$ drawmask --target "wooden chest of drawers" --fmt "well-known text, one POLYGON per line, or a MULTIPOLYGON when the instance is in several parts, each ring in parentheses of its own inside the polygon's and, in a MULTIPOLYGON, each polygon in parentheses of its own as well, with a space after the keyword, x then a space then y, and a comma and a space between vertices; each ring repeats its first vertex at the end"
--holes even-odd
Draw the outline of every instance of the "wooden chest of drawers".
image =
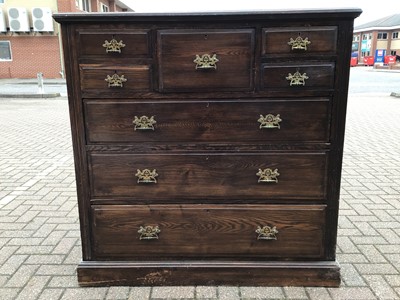
POLYGON ((340 282, 340 272, 335 257, 340 182, 353 21, 362 11, 356 9, 328 10, 177 14, 58 14, 54 18, 62 24, 62 29, 76 170, 83 257, 77 269, 80 285, 282 285, 337 286, 340 282))

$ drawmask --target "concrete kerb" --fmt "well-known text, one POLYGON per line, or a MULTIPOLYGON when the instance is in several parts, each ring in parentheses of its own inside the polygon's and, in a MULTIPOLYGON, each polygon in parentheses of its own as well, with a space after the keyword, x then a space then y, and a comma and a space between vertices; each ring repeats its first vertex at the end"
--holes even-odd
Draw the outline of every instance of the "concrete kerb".
POLYGON ((45 79, 43 83, 44 83, 44 89, 40 90, 39 88, 37 79, 20 79, 0 79, 0 98, 52 98, 63 97, 66 92, 66 84, 65 79, 57 78, 59 79, 45 79))
POLYGON ((1 94, 0 92, 0 98, 54 98, 61 97, 61 94, 59 93, 53 93, 37 94, 33 94, 29 93, 27 94, 1 94))

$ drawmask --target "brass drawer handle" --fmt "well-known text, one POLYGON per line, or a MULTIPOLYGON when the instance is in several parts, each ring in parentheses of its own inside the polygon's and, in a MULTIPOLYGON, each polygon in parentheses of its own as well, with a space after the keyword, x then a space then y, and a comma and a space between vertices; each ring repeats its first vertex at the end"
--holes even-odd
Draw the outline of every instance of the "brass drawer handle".
POLYGON ((127 80, 124 75, 121 75, 121 76, 116 73, 112 74, 114 75, 107 75, 107 78, 106 76, 105 80, 108 84, 109 89, 110 88, 113 87, 123 87, 123 83, 127 81, 127 80))
POLYGON ((196 63, 196 69, 217 69, 216 63, 219 61, 217 58, 216 54, 213 54, 212 56, 208 54, 207 54, 200 55, 196 55, 196 57, 193 62, 196 63))
POLYGON ((280 174, 279 172, 278 174, 278 169, 275 169, 273 170, 269 168, 263 169, 265 170, 259 169, 258 172, 255 174, 259 177, 258 182, 259 183, 278 183, 278 178, 277 178, 280 174))
POLYGON ((280 114, 278 114, 275 116, 271 114, 264 115, 266 116, 260 115, 260 117, 258 120, 258 121, 260 124, 259 128, 262 129, 272 129, 276 128, 280 129, 280 125, 279 123, 283 120, 280 118, 280 114))
POLYGON ((153 130, 154 132, 154 124, 158 123, 154 120, 154 116, 151 116, 150 118, 146 116, 143 116, 139 117, 135 116, 133 122, 132 122, 135 126, 134 125, 134 130, 153 130))
POLYGON ((114 38, 113 37, 110 41, 106 40, 105 40, 103 45, 102 45, 105 49, 107 54, 108 53, 121 53, 121 48, 125 47, 126 46, 121 39, 119 42, 114 38))
POLYGON ((138 178, 137 183, 146 183, 144 184, 151 183, 157 183, 156 177, 158 176, 158 175, 155 168, 151 171, 148 169, 141 170, 137 169, 137 173, 134 175, 138 178))
POLYGON ((309 41, 308 37, 304 38, 304 40, 301 36, 301 33, 299 33, 297 37, 295 39, 291 38, 290 39, 288 43, 292 48, 290 49, 295 50, 302 50, 307 51, 307 45, 311 44, 311 41, 309 41))
POLYGON ((140 235, 139 239, 142 240, 159 239, 159 237, 158 235, 161 231, 158 226, 152 226, 149 225, 145 226, 140 226, 138 232, 140 235))
POLYGON ((269 226, 262 226, 264 227, 258 226, 255 232, 258 234, 257 240, 277 240, 277 237, 278 231, 276 228, 276 226, 271 227, 269 226))
POLYGON ((293 74, 289 73, 287 77, 286 78, 289 82, 290 80, 290 86, 295 86, 300 85, 305 86, 306 82, 306 79, 310 79, 309 78, 306 73, 301 74, 297 68, 297 71, 293 74))

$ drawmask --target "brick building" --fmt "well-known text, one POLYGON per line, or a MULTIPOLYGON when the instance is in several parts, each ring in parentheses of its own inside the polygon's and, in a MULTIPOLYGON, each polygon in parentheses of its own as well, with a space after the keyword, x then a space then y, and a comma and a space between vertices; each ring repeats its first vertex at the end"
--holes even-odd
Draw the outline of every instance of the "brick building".
POLYGON ((359 64, 363 62, 364 57, 373 56, 376 63, 380 63, 381 61, 377 55, 389 55, 396 56, 400 60, 400 14, 396 14, 383 18, 355 27, 353 37, 353 53, 358 55, 359 64))
POLYGON ((59 12, 81 12, 85 11, 100 12, 127 11, 133 11, 120 0, 6 0, 0 0, 0 78, 35 78, 40 71, 45 78, 59 78, 64 76, 64 71, 59 26, 51 17, 52 13, 59 12))

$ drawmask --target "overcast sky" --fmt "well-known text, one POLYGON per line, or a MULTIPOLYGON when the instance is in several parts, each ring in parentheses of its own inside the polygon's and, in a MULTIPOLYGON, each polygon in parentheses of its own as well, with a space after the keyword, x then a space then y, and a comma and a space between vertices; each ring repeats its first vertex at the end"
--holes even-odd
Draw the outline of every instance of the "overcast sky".
POLYGON ((341 0, 329 1, 295 0, 257 0, 231 1, 227 0, 223 1, 211 0, 121 0, 137 12, 169 12, 208 11, 212 10, 216 11, 227 10, 241 10, 264 9, 283 9, 292 8, 297 9, 306 8, 357 7, 363 9, 363 14, 354 21, 357 26, 392 14, 400 13, 400 0, 377 1, 367 0, 341 0))

